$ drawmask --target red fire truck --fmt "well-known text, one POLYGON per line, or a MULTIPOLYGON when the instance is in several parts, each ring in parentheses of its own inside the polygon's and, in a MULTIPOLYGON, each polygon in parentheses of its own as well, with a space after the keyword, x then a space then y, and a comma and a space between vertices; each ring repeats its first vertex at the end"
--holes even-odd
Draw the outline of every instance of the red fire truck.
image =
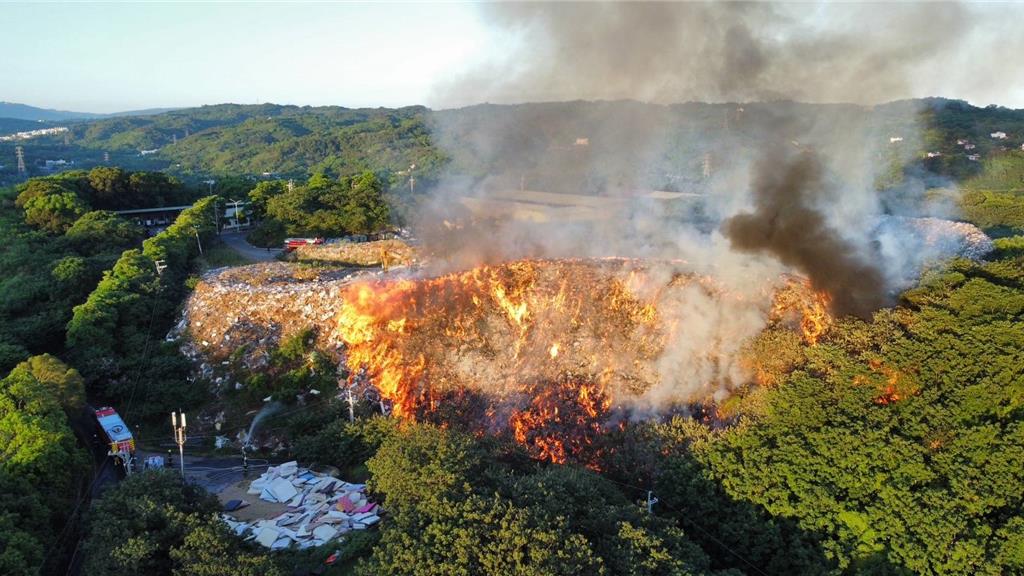
POLYGON ((126 473, 130 475, 135 451, 135 442, 131 432, 115 409, 108 407, 104 407, 94 410, 99 429, 99 435, 108 450, 108 456, 113 456, 118 463, 124 467, 126 473))
POLYGON ((317 245, 324 244, 324 238, 320 237, 315 238, 289 238, 285 239, 284 252, 291 252, 300 246, 309 245, 317 245))

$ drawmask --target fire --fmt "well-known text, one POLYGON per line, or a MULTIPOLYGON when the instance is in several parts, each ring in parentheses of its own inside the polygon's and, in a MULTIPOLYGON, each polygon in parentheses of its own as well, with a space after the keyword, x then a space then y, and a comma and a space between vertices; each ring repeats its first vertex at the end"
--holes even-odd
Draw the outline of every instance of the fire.
POLYGON ((636 361, 655 356, 657 343, 657 316, 650 302, 641 301, 612 273, 624 263, 520 261, 496 266, 486 266, 430 279, 353 284, 344 295, 336 326, 346 352, 345 362, 351 376, 365 374, 391 404, 395 416, 413 417, 447 389, 487 387, 487 394, 505 396, 516 394, 522 386, 515 383, 523 378, 553 379, 563 367, 537 361, 541 358, 566 362, 561 338, 569 336, 586 352, 571 360, 572 367, 596 374, 608 371, 630 373, 636 361))
POLYGON ((822 336, 832 326, 832 318, 829 312, 831 297, 825 292, 814 290, 806 279, 789 277, 784 287, 775 293, 770 317, 776 321, 781 320, 795 313, 800 316, 799 325, 805 342, 812 346, 817 344, 822 336))
POLYGON ((527 388, 526 392, 533 395, 529 405, 523 409, 514 411, 509 421, 513 436, 518 443, 526 447, 533 457, 555 463, 564 463, 569 457, 580 458, 604 431, 603 423, 611 405, 611 398, 597 382, 576 377, 566 376, 554 382, 543 382, 527 388))
MULTIPOLYGON (((621 259, 596 260, 522 260, 429 278, 352 283, 343 293, 334 336, 344 344, 344 360, 350 380, 364 379, 373 385, 394 416, 413 419, 455 418, 467 429, 500 433, 504 428, 535 457, 552 462, 581 458, 609 415, 613 399, 638 398, 667 378, 660 362, 664 351, 683 338, 692 347, 693 332, 686 323, 695 312, 688 299, 698 296, 723 305, 751 304, 708 279, 686 274, 649 274, 644 262, 621 259)), ((806 283, 790 281, 788 294, 775 298, 772 315, 801 314, 800 325, 808 342, 814 343, 830 326, 826 297, 810 290, 806 283)), ((695 358, 714 358, 732 333, 720 332, 693 353, 695 358)))

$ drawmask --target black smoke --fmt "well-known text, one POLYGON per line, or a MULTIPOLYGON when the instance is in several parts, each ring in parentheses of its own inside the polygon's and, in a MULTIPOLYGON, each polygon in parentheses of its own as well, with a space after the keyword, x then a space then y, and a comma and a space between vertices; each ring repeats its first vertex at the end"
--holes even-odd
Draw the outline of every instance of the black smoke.
POLYGON ((737 214, 723 221, 720 229, 729 239, 733 248, 745 252, 770 253, 783 263, 805 273, 816 290, 824 291, 830 295, 834 314, 851 314, 865 318, 887 303, 883 271, 869 261, 827 221, 826 217, 816 206, 817 202, 832 195, 822 162, 810 151, 790 153, 779 147, 766 153, 752 168, 752 192, 754 196, 754 211, 737 214))

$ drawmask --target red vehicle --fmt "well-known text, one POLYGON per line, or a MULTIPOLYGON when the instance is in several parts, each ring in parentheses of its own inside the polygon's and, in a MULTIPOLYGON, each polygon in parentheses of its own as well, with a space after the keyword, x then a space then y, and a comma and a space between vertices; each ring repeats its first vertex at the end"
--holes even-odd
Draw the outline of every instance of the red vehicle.
POLYGON ((94 410, 99 429, 99 435, 108 450, 108 455, 120 460, 128 471, 129 467, 127 463, 131 462, 134 456, 135 446, 133 435, 118 413, 112 407, 104 407, 94 410))
POLYGON ((320 237, 315 238, 288 238, 285 240, 284 249, 285 252, 290 252, 301 246, 310 245, 319 245, 324 244, 324 238, 320 237))

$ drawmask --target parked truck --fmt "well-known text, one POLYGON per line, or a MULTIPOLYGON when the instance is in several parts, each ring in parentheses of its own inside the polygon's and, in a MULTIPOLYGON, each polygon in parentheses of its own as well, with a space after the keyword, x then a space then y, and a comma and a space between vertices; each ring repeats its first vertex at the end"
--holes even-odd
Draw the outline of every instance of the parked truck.
POLYGON ((135 443, 133 434, 113 407, 103 407, 95 410, 95 415, 99 429, 99 436, 107 451, 107 455, 114 457, 116 462, 124 468, 126 474, 131 474, 134 459, 135 443))
POLYGON ((294 251, 297 247, 308 245, 319 245, 324 244, 325 240, 321 237, 315 238, 285 238, 284 249, 285 253, 294 251))

